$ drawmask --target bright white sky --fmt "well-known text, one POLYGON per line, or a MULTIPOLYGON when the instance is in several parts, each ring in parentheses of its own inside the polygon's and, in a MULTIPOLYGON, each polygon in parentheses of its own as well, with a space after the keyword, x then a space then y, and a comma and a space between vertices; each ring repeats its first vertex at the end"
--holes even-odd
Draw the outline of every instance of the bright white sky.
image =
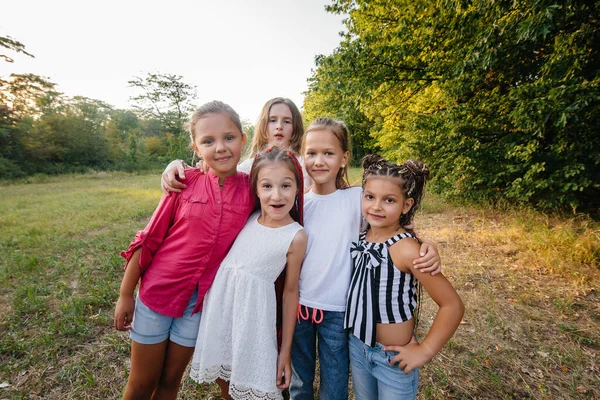
POLYGON ((244 118, 254 123, 264 103, 272 97, 281 96, 291 98, 301 109, 308 78, 314 65, 314 55, 331 53, 340 41, 338 32, 343 30, 342 17, 328 13, 323 8, 330 0, 190 0, 152 1, 130 0, 92 2, 79 0, 2 1, 2 17, 0 21, 0 36, 9 36, 22 43, 35 58, 3 52, 16 60, 13 64, 0 61, 0 76, 12 73, 32 73, 47 77, 58 85, 59 90, 70 96, 80 95, 101 100, 119 108, 127 108, 133 91, 126 82, 134 76, 143 76, 147 72, 173 73, 183 76, 186 82, 197 86, 198 105, 214 99, 226 101, 244 118))

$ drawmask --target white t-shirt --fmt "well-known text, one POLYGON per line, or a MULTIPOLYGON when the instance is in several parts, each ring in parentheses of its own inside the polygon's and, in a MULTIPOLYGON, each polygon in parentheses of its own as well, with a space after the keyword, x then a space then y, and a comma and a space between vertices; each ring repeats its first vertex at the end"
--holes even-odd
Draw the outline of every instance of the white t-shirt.
POLYGON ((323 310, 345 312, 347 295, 352 273, 352 261, 350 253, 351 242, 358 240, 362 220, 361 211, 362 188, 358 187, 338 190, 328 195, 319 195, 312 192, 305 194, 304 215, 304 229, 308 236, 307 251, 302 267, 299 285, 300 297, 299 302, 303 305, 323 310))
MULTIPOLYGON (((254 160, 253 156, 241 162, 237 167, 237 172, 244 172, 250 175, 251 168, 254 160)), ((306 189, 313 184, 312 180, 306 171, 303 159, 300 155, 298 159, 301 166, 302 166, 304 183, 304 189, 306 189)))

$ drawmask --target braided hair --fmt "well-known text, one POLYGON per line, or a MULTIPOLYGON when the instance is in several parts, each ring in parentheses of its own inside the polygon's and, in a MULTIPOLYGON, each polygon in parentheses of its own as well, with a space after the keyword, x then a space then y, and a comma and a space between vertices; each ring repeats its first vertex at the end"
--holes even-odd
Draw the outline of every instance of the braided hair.
POLYGON ((400 216, 399 220, 400 226, 405 226, 411 223, 416 212, 420 207, 424 193, 425 185, 430 173, 429 169, 424 163, 414 160, 408 160, 402 164, 395 164, 384 159, 380 155, 366 155, 362 160, 363 173, 362 184, 363 190, 367 181, 370 176, 387 176, 399 178, 401 183, 401 188, 403 195, 407 198, 412 198, 414 201, 413 205, 407 213, 400 216))
MULTIPOLYGON (((404 227, 410 224, 422 201, 426 182, 430 175, 430 171, 424 163, 414 160, 408 160, 402 164, 395 164, 388 161, 377 155, 366 155, 362 161, 363 173, 362 184, 363 190, 367 181, 370 176, 387 176, 399 178, 402 192, 406 198, 412 198, 414 202, 411 208, 406 214, 402 214, 399 219, 400 225, 404 227)), ((419 326, 421 310, 422 286, 419 280, 418 283, 416 296, 417 306, 414 312, 415 332, 419 326)), ((420 239, 416 239, 421 243, 420 239)))

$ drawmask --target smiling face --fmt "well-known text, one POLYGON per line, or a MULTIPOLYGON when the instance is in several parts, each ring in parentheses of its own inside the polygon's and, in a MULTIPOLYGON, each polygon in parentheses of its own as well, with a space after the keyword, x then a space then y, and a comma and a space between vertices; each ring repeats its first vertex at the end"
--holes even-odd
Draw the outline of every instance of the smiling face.
POLYGON ((372 228, 385 231, 396 231, 401 227, 399 220, 401 215, 409 211, 413 204, 414 199, 406 197, 402 191, 400 178, 394 177, 373 175, 368 177, 363 189, 362 208, 362 214, 372 228))
POLYGON ((292 137, 293 129, 293 117, 290 108, 284 103, 276 103, 270 107, 267 126, 267 137, 269 146, 276 146, 282 148, 286 148, 290 145, 290 141, 292 137))
POLYGON ((291 222, 292 218, 289 213, 293 206, 298 188, 295 175, 289 168, 288 165, 282 162, 275 162, 262 166, 258 172, 256 192, 260 202, 262 213, 261 217, 262 219, 261 223, 272 227, 284 225, 291 222))
POLYGON ((246 141, 246 137, 226 115, 221 113, 215 113, 203 116, 195 123, 193 147, 196 152, 208 165, 221 182, 228 176, 236 174, 236 168, 246 141))
POLYGON ((306 134, 304 142, 304 157, 305 167, 308 173, 314 182, 314 191, 318 194, 328 194, 332 193, 337 189, 336 185, 337 175, 341 168, 347 164, 349 152, 344 152, 342 148, 339 140, 334 133, 327 129, 310 131, 306 134))

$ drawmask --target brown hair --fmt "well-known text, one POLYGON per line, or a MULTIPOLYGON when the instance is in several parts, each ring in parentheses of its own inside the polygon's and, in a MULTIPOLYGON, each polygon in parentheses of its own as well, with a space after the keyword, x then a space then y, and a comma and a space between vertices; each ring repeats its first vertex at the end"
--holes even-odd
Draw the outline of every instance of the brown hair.
MULTIPOLYGON (((345 152, 349 153, 348 161, 350 158, 350 137, 345 122, 326 117, 321 117, 315 119, 307 128, 302 141, 302 154, 305 150, 305 145, 307 134, 313 131, 327 130, 334 134, 338 140, 341 148, 345 152)), ((342 189, 350 187, 348 177, 349 161, 338 172, 336 176, 336 189, 342 189)))
POLYGON ((258 199, 257 193, 258 175, 261 168, 266 165, 279 162, 285 164, 290 171, 294 174, 297 186, 296 198, 290 214, 295 221, 303 225, 303 196, 304 192, 303 173, 302 168, 292 151, 275 147, 270 147, 257 154, 253 162, 252 168, 250 172, 250 179, 251 191, 256 200, 256 204, 260 207, 260 203, 258 199))
POLYGON ((405 226, 410 224, 416 212, 420 207, 424 193, 426 182, 430 174, 428 167, 422 162, 414 160, 408 160, 402 164, 395 164, 388 161, 377 155, 368 155, 363 158, 362 163, 363 171, 362 186, 364 190, 366 182, 370 176, 386 176, 398 178, 403 195, 408 198, 412 198, 414 202, 411 208, 406 214, 402 214, 399 219, 400 226, 405 226))
POLYGON ((266 102, 260 114, 252 140, 250 153, 249 157, 253 157, 266 147, 268 143, 268 125, 270 110, 273 105, 278 104, 284 104, 288 106, 292 115, 292 126, 293 128, 289 146, 292 151, 296 154, 299 154, 304 127, 301 114, 295 104, 290 99, 281 97, 275 97, 266 102))
POLYGON ((218 114, 220 113, 226 115, 239 130, 243 136, 245 134, 243 130, 240 118, 237 112, 229 105, 220 101, 214 100, 204 104, 198 108, 196 110, 191 116, 187 124, 186 124, 190 134, 191 142, 194 143, 194 129, 198 120, 209 114, 218 114))

